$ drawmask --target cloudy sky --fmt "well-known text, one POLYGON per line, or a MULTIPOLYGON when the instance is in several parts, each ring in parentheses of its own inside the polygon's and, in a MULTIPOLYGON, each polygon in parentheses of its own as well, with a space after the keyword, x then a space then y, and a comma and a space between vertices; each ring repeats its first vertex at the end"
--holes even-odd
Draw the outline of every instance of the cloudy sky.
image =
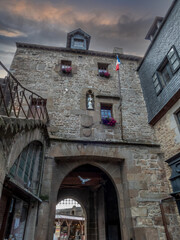
POLYGON ((115 46, 123 48, 125 53, 143 56, 149 44, 149 40, 143 40, 155 16, 164 16, 171 4, 173 0, 88 0, 0 0, 0 60, 9 68, 14 53, 16 49, 15 42, 25 42, 64 47, 66 46, 66 37, 68 32, 80 27, 91 36, 90 50, 95 50, 112 52, 115 46))

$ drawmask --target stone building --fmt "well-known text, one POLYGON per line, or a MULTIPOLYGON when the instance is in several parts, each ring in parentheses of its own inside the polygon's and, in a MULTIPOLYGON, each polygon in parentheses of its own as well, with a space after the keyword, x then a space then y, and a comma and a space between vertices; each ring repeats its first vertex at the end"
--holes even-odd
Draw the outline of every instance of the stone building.
POLYGON ((41 100, 33 95, 28 106, 28 119, 16 119, 19 123, 14 130, 11 116, 6 117, 9 126, 5 121, 2 130, 9 134, 1 139, 2 146, 1 151, 3 163, 1 182, 1 200, 6 203, 6 214, 1 210, 0 215, 2 234, 2 238, 11 233, 10 230, 19 226, 19 219, 26 219, 26 224, 22 230, 23 236, 16 236, 18 240, 48 240, 53 239, 54 229, 56 204, 63 199, 72 198, 80 203, 85 213, 85 234, 86 240, 131 240, 158 239, 165 240, 169 232, 173 230, 173 239, 179 239, 177 216, 173 205, 164 206, 163 199, 169 197, 170 189, 166 176, 162 151, 154 133, 154 128, 147 123, 147 114, 139 77, 136 71, 140 61, 140 57, 124 54, 116 48, 113 53, 100 52, 89 50, 91 36, 80 29, 67 34, 67 44, 65 48, 23 43, 17 43, 17 49, 11 67, 11 72, 22 85, 42 96, 41 100), (26 157, 25 164, 21 167, 21 158, 27 150, 26 146, 35 140, 42 146, 43 154, 36 162, 34 184, 39 182, 39 190, 33 194, 33 184, 26 179, 25 174, 28 167, 28 157, 26 157), (19 211, 9 219, 11 208, 7 203, 7 199, 3 200, 9 190, 9 185, 12 181, 16 189, 15 194, 11 188, 12 198, 18 191, 22 191, 19 197, 23 198, 25 192, 28 197, 23 201, 28 202, 29 210, 21 218, 19 211), (20 167, 24 174, 20 188, 19 180, 15 182, 16 176, 14 166, 18 171, 20 167), (117 53, 121 61, 119 73, 115 71, 117 53), (46 114, 46 105, 49 116, 45 124, 40 117, 46 114), (38 116, 40 120, 30 120, 34 116, 38 116), (6 155, 4 155, 4 146, 6 150, 6 155))
POLYGON ((180 21, 180 1, 174 1, 167 14, 164 18, 156 18, 146 37, 147 39, 151 39, 150 45, 139 67, 139 72, 140 78, 148 113, 148 121, 155 131, 157 139, 161 146, 161 149, 164 154, 164 160, 168 163, 165 163, 166 166, 167 176, 172 184, 171 195, 175 197, 180 212, 180 176, 179 172, 180 160, 180 37, 179 39, 180 33, 179 29, 180 21))

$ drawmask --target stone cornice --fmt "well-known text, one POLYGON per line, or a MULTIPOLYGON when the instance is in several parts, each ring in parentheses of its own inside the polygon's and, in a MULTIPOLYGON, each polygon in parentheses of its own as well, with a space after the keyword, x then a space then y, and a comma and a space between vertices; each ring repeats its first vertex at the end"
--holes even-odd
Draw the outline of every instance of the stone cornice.
POLYGON ((71 139, 61 138, 56 136, 50 135, 50 140, 54 141, 63 142, 74 143, 91 144, 97 144, 114 145, 123 145, 138 146, 147 147, 160 148, 160 145, 156 143, 146 142, 140 141, 136 141, 136 142, 132 140, 116 141, 106 141, 98 140, 100 141, 94 140, 85 140, 75 139, 71 139))
POLYGON ((117 95, 112 96, 114 95, 108 95, 98 94, 100 95, 96 95, 96 98, 102 98, 111 99, 120 100, 120 97, 117 95))
MULTIPOLYGON (((58 47, 48 46, 36 44, 23 43, 17 42, 16 43, 17 48, 24 48, 35 49, 44 50, 60 52, 74 53, 78 54, 87 55, 103 57, 112 58, 116 58, 116 55, 118 54, 113 53, 103 52, 87 50, 74 49, 68 48, 58 47)), ((138 61, 142 60, 142 58, 138 56, 122 54, 119 54, 119 58, 122 59, 127 60, 138 61)))

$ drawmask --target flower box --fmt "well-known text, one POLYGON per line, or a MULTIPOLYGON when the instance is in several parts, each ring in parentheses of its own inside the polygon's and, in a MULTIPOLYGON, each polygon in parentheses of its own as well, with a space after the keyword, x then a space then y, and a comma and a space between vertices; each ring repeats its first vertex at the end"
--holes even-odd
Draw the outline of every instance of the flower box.
POLYGON ((115 126, 116 122, 117 121, 113 118, 107 118, 109 117, 105 118, 102 118, 102 122, 104 125, 111 126, 115 126))
POLYGON ((62 68, 62 72, 66 74, 68 74, 72 72, 72 67, 68 67, 66 68, 62 68))
POLYGON ((110 76, 111 75, 107 72, 101 72, 98 74, 102 77, 104 77, 109 78, 110 76))

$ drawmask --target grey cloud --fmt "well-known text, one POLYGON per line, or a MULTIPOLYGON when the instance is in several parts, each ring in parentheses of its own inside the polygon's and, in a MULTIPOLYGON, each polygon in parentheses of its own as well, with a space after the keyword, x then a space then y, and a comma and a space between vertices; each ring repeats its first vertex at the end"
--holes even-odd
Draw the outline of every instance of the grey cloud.
MULTIPOLYGON (((76 8, 81 7, 80 9, 93 12, 92 18, 90 22, 77 21, 74 12, 68 12, 70 18, 74 20, 73 24, 69 24, 66 28, 59 22, 51 23, 47 21, 36 21, 32 19, 28 19, 24 16, 12 14, 1 9, 0 12, 0 30, 15 31, 19 31, 26 34, 27 36, 12 37, 0 36, 0 49, 2 48, 2 44, 8 47, 14 46, 15 50, 15 42, 25 42, 49 45, 58 46, 66 46, 66 40, 67 32, 80 27, 86 32, 92 36, 90 48, 95 50, 112 52, 114 46, 123 47, 125 52, 131 54, 143 55, 149 43, 150 42, 143 40, 153 20, 152 14, 147 17, 142 17, 142 15, 138 18, 133 17, 135 12, 138 12, 138 6, 143 4, 141 0, 136 1, 128 0, 125 2, 118 2, 121 0, 103 1, 101 0, 93 4, 90 0, 88 4, 86 0, 81 6, 79 4, 83 1, 76 0, 76 8), (115 24, 105 25, 99 24, 99 18, 104 11, 108 12, 108 8, 105 7, 110 4, 114 6, 110 9, 112 15, 112 9, 116 7, 113 2, 117 4, 117 7, 116 14, 120 6, 129 8, 128 7, 134 4, 134 11, 132 15, 125 14, 119 17, 119 21, 115 24), (135 6, 138 2, 139 4, 135 9, 135 6)), ((52 4, 58 8, 62 3, 67 4, 67 1, 51 0, 32 0, 31 3, 35 3, 37 6, 46 3, 52 4)), ((7 50, 5 51, 1 50, 0 53, 0 58, 4 58, 7 63, 11 59, 12 53, 7 50)), ((73 4, 74 0, 69 0, 68 4, 73 4)), ((8 5, 9 0, 2 0, 3 3, 7 2, 8 5)), ((155 0, 153 0, 153 5, 155 5, 155 0)))

